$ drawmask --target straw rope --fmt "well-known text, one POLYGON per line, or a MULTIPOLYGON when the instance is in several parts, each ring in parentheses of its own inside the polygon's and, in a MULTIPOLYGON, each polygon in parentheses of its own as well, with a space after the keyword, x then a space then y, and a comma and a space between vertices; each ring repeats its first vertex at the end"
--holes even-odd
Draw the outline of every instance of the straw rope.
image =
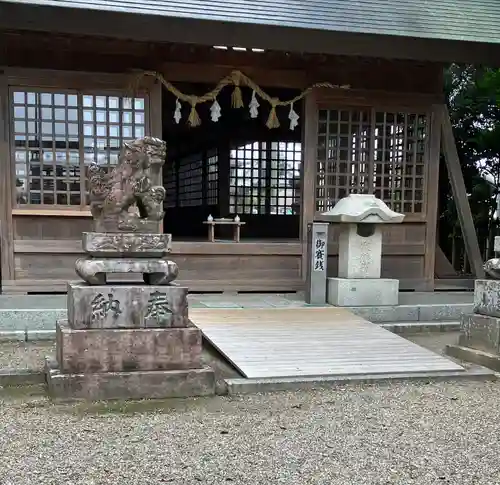
POLYGON ((338 85, 327 82, 322 82, 316 83, 310 86, 293 98, 288 100, 281 100, 275 97, 271 97, 251 79, 240 71, 235 70, 219 81, 217 85, 210 91, 200 96, 185 94, 179 90, 160 73, 153 71, 143 71, 136 76, 132 84, 132 91, 137 92, 142 80, 146 77, 153 77, 159 81, 172 94, 179 100, 191 105, 191 111, 187 122, 192 126, 198 126, 201 121, 196 109, 197 105, 205 102, 214 101, 223 89, 228 86, 234 86, 232 97, 232 104, 233 108, 242 108, 244 105, 242 97, 241 86, 245 86, 253 90, 259 97, 268 102, 271 106, 271 110, 266 125, 270 129, 279 127, 280 125, 276 110, 277 106, 290 106, 299 101, 316 88, 349 89, 350 85, 338 85))

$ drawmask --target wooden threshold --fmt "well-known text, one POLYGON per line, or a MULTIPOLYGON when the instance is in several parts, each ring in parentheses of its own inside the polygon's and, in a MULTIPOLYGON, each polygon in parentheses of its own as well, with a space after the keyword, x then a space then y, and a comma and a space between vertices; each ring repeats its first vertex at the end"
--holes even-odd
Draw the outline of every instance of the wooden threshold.
POLYGON ((74 209, 70 210, 60 209, 12 209, 12 216, 26 216, 30 217, 34 216, 55 217, 92 217, 89 210, 78 210, 74 209))
MULTIPOLYGON (((304 290, 304 284, 300 278, 276 279, 262 278, 264 279, 245 279, 239 280, 231 279, 209 280, 176 280, 176 283, 182 286, 187 286, 191 292, 230 292, 234 293, 245 292, 295 292, 304 290)), ((2 281, 2 294, 24 294, 33 293, 44 294, 51 293, 66 293, 68 280, 57 280, 53 279, 41 280, 25 279, 27 280, 10 280, 2 281)), ((75 275, 74 281, 79 278, 75 275)))

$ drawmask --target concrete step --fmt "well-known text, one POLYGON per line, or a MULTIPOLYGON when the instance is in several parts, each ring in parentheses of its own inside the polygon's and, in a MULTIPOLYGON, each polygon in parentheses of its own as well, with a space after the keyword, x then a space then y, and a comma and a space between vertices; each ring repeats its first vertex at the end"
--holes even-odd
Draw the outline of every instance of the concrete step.
POLYGON ((478 367, 462 371, 430 372, 402 374, 370 374, 353 376, 349 375, 343 376, 300 378, 249 379, 245 378, 234 378, 225 380, 227 391, 229 395, 265 392, 305 390, 337 385, 356 384, 361 384, 406 381, 420 381, 424 382, 435 381, 462 380, 495 380, 496 376, 494 372, 483 367, 478 367))
MULTIPOLYGON (((404 305, 389 307, 352 307, 347 309, 366 319, 375 323, 427 322, 455 322, 460 321, 462 314, 472 313, 472 304, 454 303, 456 304, 404 305)), ((55 330, 56 320, 67 319, 67 311, 63 308, 0 308, 0 331, 18 331, 55 330)), ((190 306, 195 309, 196 304, 190 306)))
POLYGON ((349 307, 350 311, 366 319, 375 323, 410 322, 429 322, 460 321, 462 315, 472 313, 473 307, 473 303, 438 303, 426 304, 419 303, 393 306, 363 307, 349 307))
POLYGON ((424 322, 420 321, 382 323, 380 325, 384 328, 394 333, 402 335, 410 334, 427 333, 437 332, 441 333, 446 332, 460 332, 461 321, 456 321, 432 321, 424 322))
MULTIPOLYGON (((392 332, 403 336, 422 333, 429 333, 434 332, 438 333, 449 332, 456 332, 460 331, 460 321, 436 321, 420 322, 411 321, 407 322, 400 322, 380 323, 381 326, 392 332)), ((55 340, 55 318, 54 321, 54 328, 47 329, 27 328, 23 330, 0 330, 0 342, 4 341, 46 341, 55 340)))

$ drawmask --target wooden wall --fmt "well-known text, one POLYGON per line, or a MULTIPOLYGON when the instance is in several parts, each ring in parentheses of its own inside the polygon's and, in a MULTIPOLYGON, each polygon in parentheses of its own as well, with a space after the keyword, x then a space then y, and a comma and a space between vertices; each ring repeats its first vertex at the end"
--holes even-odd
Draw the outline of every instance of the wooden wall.
MULTIPOLYGON (((13 165, 10 149, 8 86, 17 86, 108 89, 125 90, 131 75, 123 72, 130 67, 161 69, 169 74, 169 80, 192 82, 202 74, 204 82, 216 82, 232 69, 241 69, 262 86, 281 86, 300 89, 319 80, 352 85, 350 91, 317 90, 306 98, 302 122, 304 147, 301 240, 290 242, 197 243, 174 241, 172 258, 180 267, 179 282, 187 284, 194 291, 295 291, 303 288, 305 260, 305 227, 318 215, 315 206, 318 147, 318 110, 358 106, 418 109, 427 112, 432 125, 433 106, 441 102, 441 65, 374 59, 285 56, 281 53, 257 54, 195 50, 187 54, 182 46, 177 49, 135 43, 93 39, 56 43, 57 38, 40 41, 40 48, 50 42, 57 55, 50 57, 33 55, 37 44, 29 36, 11 37, 11 48, 0 52, 1 64, 22 68, 6 68, 0 78, 0 201, 2 289, 4 293, 65 291, 66 280, 75 278, 74 260, 81 255, 80 233, 91 228, 91 220, 85 208, 78 210, 16 207, 13 165), (92 71, 105 70, 123 74, 104 74, 96 72, 48 71, 39 69, 67 69, 68 67, 92 71), (75 66, 76 53, 82 61, 75 66), (27 69, 36 65, 38 70, 27 69)), ((426 192, 425 211, 408 216, 403 224, 385 229, 383 275, 402 278, 402 288, 433 289, 437 177, 440 140, 432 128, 427 144, 426 192)), ((161 138, 161 97, 159 85, 147 85, 150 102, 150 133, 161 138)), ((333 227, 330 238, 330 275, 336 272, 336 232, 333 227)))

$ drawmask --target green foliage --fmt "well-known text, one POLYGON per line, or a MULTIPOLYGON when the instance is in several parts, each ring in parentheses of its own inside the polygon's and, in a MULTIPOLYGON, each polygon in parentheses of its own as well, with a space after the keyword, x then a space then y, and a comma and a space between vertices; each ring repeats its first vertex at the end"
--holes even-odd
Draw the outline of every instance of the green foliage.
MULTIPOLYGON (((445 74, 445 87, 455 138, 477 232, 484 253, 488 247, 491 253, 491 241, 497 230, 498 222, 495 216, 500 183, 500 70, 485 67, 450 65, 445 74)), ((459 233, 459 226, 455 204, 452 197, 448 179, 443 177, 440 184, 441 200, 441 231, 455 238, 459 233)), ((486 258, 492 254, 484 254, 486 258)))

